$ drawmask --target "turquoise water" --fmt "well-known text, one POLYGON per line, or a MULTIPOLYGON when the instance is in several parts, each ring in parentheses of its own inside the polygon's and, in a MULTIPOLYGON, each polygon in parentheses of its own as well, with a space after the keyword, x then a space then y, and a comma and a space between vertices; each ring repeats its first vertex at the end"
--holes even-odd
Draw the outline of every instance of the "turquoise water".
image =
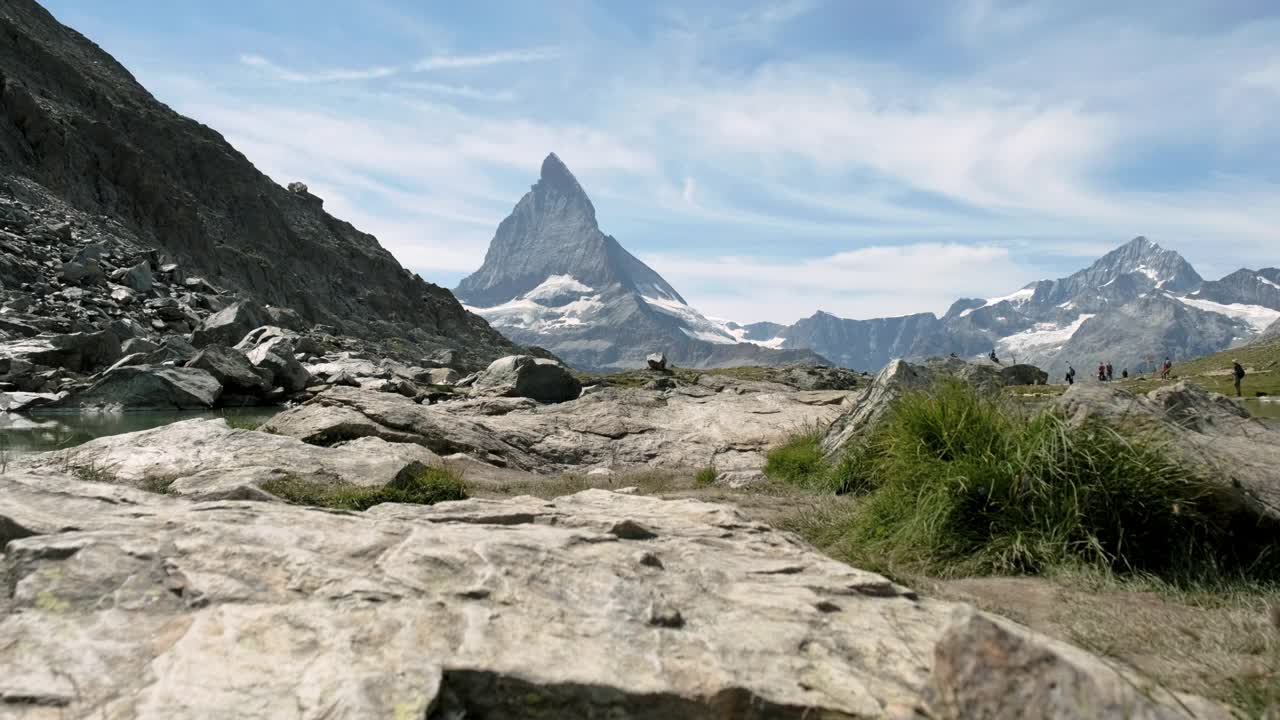
POLYGON ((150 429, 174 422, 196 418, 234 418, 259 422, 264 421, 280 411, 281 407, 253 407, 206 411, 150 411, 109 414, 65 414, 23 415, 0 413, 0 452, 7 453, 10 458, 35 453, 74 447, 96 438, 150 429))

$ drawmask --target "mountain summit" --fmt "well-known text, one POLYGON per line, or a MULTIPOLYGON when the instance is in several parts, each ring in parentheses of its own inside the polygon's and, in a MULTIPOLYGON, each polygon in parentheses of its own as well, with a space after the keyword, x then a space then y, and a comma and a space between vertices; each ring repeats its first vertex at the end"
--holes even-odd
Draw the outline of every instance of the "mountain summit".
POLYGON ((464 303, 482 308, 510 301, 536 288, 550 277, 561 276, 573 278, 576 283, 596 288, 618 286, 643 295, 650 295, 684 304, 683 298, 654 271, 629 253, 613 238, 600 232, 593 205, 577 180, 563 162, 553 152, 543 161, 540 179, 499 226, 480 269, 460 283, 454 294, 464 303))
POLYGON ((666 280, 599 229, 593 204, 567 166, 552 152, 542 163, 540 178, 497 229, 481 268, 461 281, 455 292, 459 299, 513 340, 545 346, 579 368, 595 370, 619 369, 642 366, 648 353, 663 352, 676 364, 696 367, 822 361, 809 350, 781 351, 739 341, 741 330, 711 319, 694 310, 666 280))

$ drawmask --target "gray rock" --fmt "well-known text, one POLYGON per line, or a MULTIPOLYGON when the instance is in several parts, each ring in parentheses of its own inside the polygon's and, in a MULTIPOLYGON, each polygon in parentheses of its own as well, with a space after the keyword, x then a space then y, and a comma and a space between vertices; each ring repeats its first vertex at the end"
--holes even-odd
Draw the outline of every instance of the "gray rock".
POLYGON ((237 346, 251 330, 270 324, 270 316, 262 306, 251 300, 241 300, 214 314, 205 319, 192 335, 192 344, 198 347, 216 343, 226 346, 237 346))
POLYGON ((479 375, 472 387, 477 393, 504 396, 527 397, 543 403, 563 402, 577 398, 581 391, 581 384, 568 370, 558 363, 529 356, 516 355, 498 359, 479 375))
POLYGON ((451 368, 432 368, 424 371, 421 377, 421 381, 434 385, 452 385, 456 383, 461 379, 461 375, 455 370, 451 368))
POLYGON ((310 382, 311 375, 294 356, 294 349, 288 338, 276 336, 257 345, 246 353, 249 362, 255 367, 270 372, 273 386, 280 387, 290 394, 304 390, 310 382))
POLYGON ((1095 417, 1109 423, 1143 428, 1163 433, 1169 438, 1168 450, 1179 454, 1185 462, 1202 468, 1206 477, 1219 479, 1228 493, 1242 493, 1240 500, 1255 513, 1280 521, 1280 475, 1275 471, 1280 465, 1280 429, 1251 417, 1246 409, 1228 398, 1184 382, 1158 388, 1145 395, 1135 395, 1109 384, 1097 383, 1076 383, 1056 401, 1058 405, 1076 424, 1095 417))
POLYGON ((667 358, 665 354, 661 353, 654 353, 646 356, 646 362, 649 370, 662 371, 667 368, 667 358))
POLYGON ((80 468, 103 468, 114 481, 133 486, 155 477, 173 480, 167 489, 172 494, 206 498, 221 497, 270 498, 255 492, 262 481, 290 477, 312 482, 380 486, 404 474, 442 463, 437 455, 418 445, 390 443, 370 436, 331 447, 320 447, 292 438, 261 432, 229 428, 224 420, 200 418, 168 424, 151 430, 99 438, 69 450, 43 454, 22 462, 28 470, 73 470, 80 468))
POLYGON ((62 368, 77 372, 88 372, 108 366, 121 357, 121 346, 117 337, 109 331, 57 334, 44 334, 34 337, 0 343, 0 374, 7 372, 7 366, 14 361, 24 361, 33 365, 62 368))
POLYGON ((111 287, 110 296, 111 300, 121 305, 130 305, 134 303, 137 297, 137 292, 128 286, 116 285, 111 287))
POLYGON ((287 308, 272 306, 267 306, 266 310, 269 320, 267 324, 290 330, 299 331, 307 329, 307 322, 294 310, 287 308))
POLYGON ((376 436, 395 442, 416 442, 442 455, 465 453, 493 465, 540 472, 585 472, 598 467, 645 469, 694 469, 713 465, 721 471, 743 471, 738 477, 758 477, 768 449, 796 428, 825 424, 842 412, 839 403, 849 392, 799 392, 783 386, 730 381, 719 390, 698 387, 662 392, 607 387, 571 402, 543 405, 527 398, 489 397, 452 401, 426 406, 396 395, 346 387, 333 387, 301 406, 284 411, 269 421, 263 428, 313 443, 326 444, 355 437, 376 436))
POLYGON ((111 369, 92 385, 51 406, 57 408, 93 410, 191 409, 212 408, 223 388, 212 375, 202 369, 161 366, 125 366, 111 369))
POLYGON ((1192 718, 1219 718, 1231 716, 1227 709, 1198 697, 1176 694, 1154 685, 1124 668, 1107 663, 1078 648, 1038 635, 1014 623, 966 608, 959 608, 934 647, 931 690, 933 717, 942 720, 967 720, 971 718, 1036 718, 1044 720, 1074 720, 1078 718, 1098 718, 1166 720, 1188 720, 1192 718))
POLYGON ((122 353, 126 355, 136 353, 151 353, 160 349, 160 345, 145 338, 133 337, 123 342, 121 348, 122 353))
POLYGON ((41 393, 19 392, 0 392, 0 411, 7 412, 21 412, 45 405, 51 404, 65 397, 65 393, 41 393))
POLYGON ((1000 370, 1000 375, 1005 385, 1013 386, 1034 385, 1043 385, 1048 383, 1048 373, 1033 365, 1025 364, 1016 364, 1007 366, 1000 370))
POLYGON ((822 448, 827 457, 835 457, 841 454, 847 446, 857 438, 869 435, 888 412, 893 402, 907 392, 926 389, 932 385, 935 379, 934 373, 927 367, 910 364, 902 360, 896 360, 891 362, 876 375, 874 379, 852 402, 852 408, 833 421, 826 431, 822 441, 822 448))
MULTIPOLYGON (((1116 688, 1105 662, 1022 632, 1013 648, 976 621, 946 630, 957 606, 923 599, 880 576, 843 565, 724 506, 687 500, 672 501, 594 490, 556 499, 473 500, 429 506, 382 504, 362 513, 328 512, 269 502, 194 502, 49 474, 22 472, 0 477, 0 523, 7 543, 0 567, 10 589, 0 600, 0 682, 20 715, 151 719, 196 717, 277 718, 802 718, 946 717, 953 698, 968 699, 985 709, 992 689, 1015 683, 1024 703, 966 717, 1064 718, 1059 696, 1039 691, 1069 679, 1064 695, 1116 688), (952 637, 975 639, 969 651, 952 637)), ((1146 718, 1177 717, 1174 702, 1157 690, 1132 700, 1146 718)), ((1226 711, 1192 699, 1204 720, 1227 719, 1226 711)))
POLYGON ((154 284, 154 279, 149 262, 144 260, 129 268, 121 278, 121 283, 139 293, 149 293, 154 284))
POLYGON ((70 261, 63 264, 59 277, 66 282, 77 284, 96 284, 105 282, 106 277, 97 260, 88 260, 84 261, 70 261))
POLYGON ((245 355, 236 350, 219 345, 208 345, 197 353, 185 366, 204 370, 212 375, 223 387, 226 391, 256 395, 266 394, 272 389, 274 376, 271 370, 253 366, 245 355))

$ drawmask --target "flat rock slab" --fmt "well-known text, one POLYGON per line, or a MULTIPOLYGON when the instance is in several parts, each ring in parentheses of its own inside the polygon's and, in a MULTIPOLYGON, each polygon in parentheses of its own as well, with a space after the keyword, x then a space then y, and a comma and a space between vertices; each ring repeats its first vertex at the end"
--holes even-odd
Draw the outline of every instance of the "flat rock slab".
POLYGON ((144 431, 99 438, 72 449, 37 455, 23 461, 22 467, 34 470, 88 470, 104 473, 120 482, 135 485, 150 479, 174 479, 168 490, 175 494, 202 497, 256 497, 256 488, 267 480, 291 476, 313 481, 373 486, 385 484, 407 469, 442 463, 437 455, 419 445, 390 443, 372 436, 330 447, 317 447, 292 438, 257 431, 232 429, 221 419, 191 419, 144 431))
POLYGON ((462 452, 495 465, 539 472, 575 472, 604 467, 613 469, 714 467, 724 473, 758 475, 768 448, 792 433, 826 423, 842 412, 841 404, 849 393, 838 391, 798 391, 779 385, 730 382, 719 390, 696 387, 665 392, 636 389, 603 388, 569 402, 543 406, 524 399, 483 398, 425 406, 395 395, 335 386, 300 407, 288 409, 270 420, 263 428, 319 444, 367 436, 420 444, 442 455, 462 452))
MULTIPOLYGON (((445 503, 432 507, 383 504, 364 513, 328 512, 275 503, 228 501, 198 503, 56 476, 13 473, 0 479, 0 575, 8 580, 0 605, 0 705, 6 717, 213 718, 649 718, 1122 717, 1060 710, 1054 684, 1070 678, 1072 697, 1098 697, 1143 719, 1187 717, 1166 693, 1130 682, 1096 658, 952 604, 922 600, 878 575, 850 568, 723 506, 590 491, 549 502, 533 498, 445 503), (1016 670, 1019 693, 1011 696, 1000 678, 1016 670)), ((1217 709, 1187 698, 1203 717, 1228 717, 1217 709)))

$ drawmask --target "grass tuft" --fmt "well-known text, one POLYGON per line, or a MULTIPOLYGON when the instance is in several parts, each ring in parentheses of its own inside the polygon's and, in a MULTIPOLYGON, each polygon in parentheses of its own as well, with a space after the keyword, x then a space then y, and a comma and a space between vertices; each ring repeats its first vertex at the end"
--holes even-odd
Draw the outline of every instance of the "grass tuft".
POLYGON ((224 413, 222 417, 229 428, 234 429, 256 431, 264 424, 264 420, 253 419, 233 414, 228 414, 224 413))
POLYGON ((1174 461, 1161 439, 1153 435, 1121 431, 1095 421, 1076 427, 1051 409, 1028 416, 1002 400, 983 395, 964 383, 943 383, 929 393, 910 393, 899 400, 883 425, 833 467, 814 462, 814 442, 800 437, 780 448, 774 477, 798 484, 815 484, 840 492, 866 492, 856 508, 809 524, 809 537, 859 566, 891 572, 897 569, 946 577, 973 574, 1034 574, 1082 564, 1118 573, 1141 573, 1178 581, 1233 576, 1274 580, 1280 577, 1280 550, 1274 532, 1243 513, 1227 488, 1174 461))
POLYGON ((467 495, 461 472, 451 468, 430 467, 418 474, 394 480, 382 486, 371 487, 310 481, 294 476, 270 480, 262 484, 262 490, 295 504, 346 510, 361 511, 382 503, 433 504, 446 501, 467 499, 467 495))
POLYGON ((713 485, 718 477, 718 473, 714 467, 709 465, 700 469, 695 476, 695 484, 701 487, 705 487, 713 485))
POLYGON ((826 468, 821 447, 822 431, 819 427, 813 426, 797 431, 781 444, 767 452, 764 473, 771 480, 800 485, 821 484, 826 468))

